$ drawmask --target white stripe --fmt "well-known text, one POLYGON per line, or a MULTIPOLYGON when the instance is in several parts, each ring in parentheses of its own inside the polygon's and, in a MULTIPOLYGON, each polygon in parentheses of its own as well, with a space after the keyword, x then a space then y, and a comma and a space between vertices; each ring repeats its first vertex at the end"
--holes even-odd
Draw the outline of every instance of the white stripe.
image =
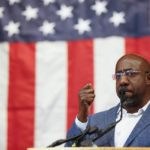
POLYGON ((47 146, 56 140, 61 138, 65 138, 66 134, 66 118, 67 88, 67 44, 64 42, 39 42, 36 47, 36 101, 35 128, 35 147, 43 147, 47 146))
POLYGON ((95 112, 97 112, 105 110, 117 104, 119 101, 118 97, 116 95, 115 85, 115 81, 113 80, 112 79, 112 74, 115 73, 115 66, 117 61, 124 53, 124 39, 120 37, 107 37, 109 38, 104 38, 96 39, 94 42, 94 55, 95 61, 94 59, 95 69, 95 91, 96 95, 95 102, 95 112))
POLYGON ((8 67, 9 63, 9 58, 8 43, 0 43, 0 150, 6 150, 7 148, 7 108, 8 92, 8 75, 9 71, 8 67))

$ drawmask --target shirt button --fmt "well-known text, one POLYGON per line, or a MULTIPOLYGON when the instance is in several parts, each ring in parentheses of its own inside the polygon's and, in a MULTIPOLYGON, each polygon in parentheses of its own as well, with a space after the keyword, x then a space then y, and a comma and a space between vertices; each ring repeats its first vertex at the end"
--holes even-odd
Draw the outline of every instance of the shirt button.
POLYGON ((118 137, 120 134, 120 132, 117 132, 118 137))

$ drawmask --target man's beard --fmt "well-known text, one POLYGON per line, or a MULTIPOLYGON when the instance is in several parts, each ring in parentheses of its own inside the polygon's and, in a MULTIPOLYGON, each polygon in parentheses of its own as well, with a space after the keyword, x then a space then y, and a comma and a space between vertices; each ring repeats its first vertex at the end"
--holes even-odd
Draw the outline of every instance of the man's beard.
POLYGON ((122 105, 126 107, 132 107, 137 105, 135 100, 132 98, 127 98, 123 101, 122 105))
POLYGON ((126 95, 126 97, 122 103, 123 106, 128 107, 136 107, 140 105, 138 100, 133 96, 131 97, 127 97, 126 95))
POLYGON ((139 106, 141 101, 140 102, 138 98, 137 100, 137 95, 134 94, 133 91, 129 90, 126 90, 126 87, 122 87, 119 92, 121 105, 125 107, 135 107, 139 106), (132 96, 127 97, 129 96, 126 95, 126 92, 132 92, 132 96))

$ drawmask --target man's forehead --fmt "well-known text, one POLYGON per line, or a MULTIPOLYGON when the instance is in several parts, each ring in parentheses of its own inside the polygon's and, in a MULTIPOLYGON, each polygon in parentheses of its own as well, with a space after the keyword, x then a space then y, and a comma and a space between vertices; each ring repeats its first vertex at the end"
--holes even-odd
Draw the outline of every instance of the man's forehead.
POLYGON ((116 71, 121 70, 121 71, 129 69, 133 69, 146 71, 150 71, 150 65, 148 61, 143 57, 135 54, 127 54, 125 55, 119 59, 116 65, 116 71))
POLYGON ((116 67, 116 71, 121 71, 133 69, 137 70, 138 69, 139 70, 142 63, 142 61, 138 59, 126 58, 122 58, 124 59, 120 59, 117 64, 116 67))

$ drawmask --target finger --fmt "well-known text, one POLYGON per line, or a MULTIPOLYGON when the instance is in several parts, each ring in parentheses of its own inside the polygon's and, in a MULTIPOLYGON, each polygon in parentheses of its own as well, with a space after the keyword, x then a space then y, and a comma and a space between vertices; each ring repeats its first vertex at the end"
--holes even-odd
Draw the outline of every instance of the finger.
POLYGON ((94 89, 90 88, 92 89, 83 89, 79 92, 79 96, 85 95, 88 94, 94 94, 94 89))
POLYGON ((92 84, 90 83, 86 84, 82 89, 88 89, 92 87, 92 84))
POLYGON ((85 104, 91 105, 94 100, 93 98, 89 98, 89 99, 83 101, 84 105, 85 104))
POLYGON ((92 93, 91 94, 93 93, 94 95, 94 89, 92 87, 91 89, 87 89, 82 92, 84 93, 88 93, 86 94, 90 93, 88 94, 92 93))
POLYGON ((90 94, 88 95, 82 95, 80 98, 81 102, 85 101, 89 101, 94 100, 95 96, 94 94, 90 94))
POLYGON ((80 96, 84 99, 93 98, 95 97, 95 94, 91 93, 87 94, 85 93, 80 96))
POLYGON ((95 90, 92 89, 88 90, 80 91, 78 96, 81 97, 88 97, 90 95, 95 95, 94 91, 95 90))

